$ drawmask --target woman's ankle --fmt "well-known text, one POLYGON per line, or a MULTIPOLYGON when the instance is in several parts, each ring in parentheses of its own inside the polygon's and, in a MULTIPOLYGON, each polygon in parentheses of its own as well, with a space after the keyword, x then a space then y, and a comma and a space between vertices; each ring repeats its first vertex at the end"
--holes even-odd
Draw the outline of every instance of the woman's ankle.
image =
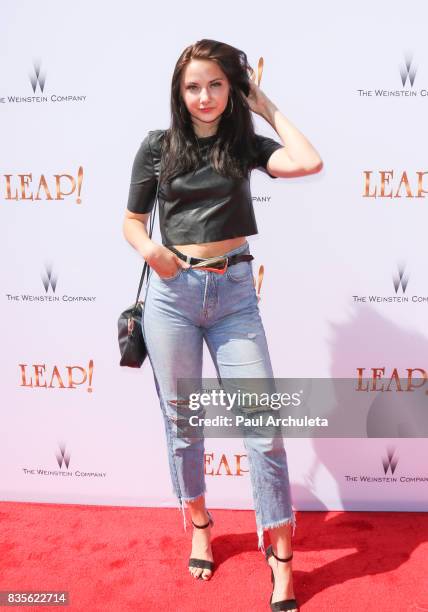
POLYGON ((195 500, 191 502, 187 502, 191 517, 192 521, 198 525, 206 524, 209 520, 209 516, 205 504, 205 496, 201 496, 195 500))

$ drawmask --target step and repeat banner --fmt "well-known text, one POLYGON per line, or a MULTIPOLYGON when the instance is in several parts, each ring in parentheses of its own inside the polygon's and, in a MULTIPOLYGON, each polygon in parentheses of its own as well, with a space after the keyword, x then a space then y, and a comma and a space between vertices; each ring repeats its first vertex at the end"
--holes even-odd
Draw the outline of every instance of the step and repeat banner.
MULTIPOLYGON (((139 369, 120 368, 116 319, 133 302, 143 261, 121 235, 134 154, 149 130, 169 127, 170 80, 177 57, 186 46, 202 38, 214 38, 244 50, 255 70, 261 56, 265 65, 260 87, 292 123, 308 137, 323 158, 323 171, 309 176, 273 180, 259 170, 252 173, 251 185, 259 235, 248 237, 275 377, 282 378, 360 379, 362 393, 386 393, 374 427, 367 421, 367 436, 340 438, 284 437, 296 510, 426 510, 428 506, 428 453, 425 438, 406 411, 413 384, 425 385, 428 369, 428 293, 426 241, 428 222, 428 170, 426 158, 428 74, 424 12, 428 10, 413 2, 406 12, 386 1, 346 6, 339 2, 309 3, 275 2, 265 8, 243 2, 218 2, 214 11, 195 2, 146 4, 130 0, 62 3, 20 0, 4 2, 0 27, 0 89, 1 341, 0 495, 2 500, 118 505, 179 507, 170 482, 164 427, 149 360, 139 369)), ((205 439, 205 467, 208 507, 253 508, 249 468, 242 439, 205 439)), ((281 140, 260 116, 254 116, 256 132, 281 140)), ((203 376, 215 378, 215 368, 205 346, 203 376)), ((336 397, 343 411, 348 400, 336 397)))

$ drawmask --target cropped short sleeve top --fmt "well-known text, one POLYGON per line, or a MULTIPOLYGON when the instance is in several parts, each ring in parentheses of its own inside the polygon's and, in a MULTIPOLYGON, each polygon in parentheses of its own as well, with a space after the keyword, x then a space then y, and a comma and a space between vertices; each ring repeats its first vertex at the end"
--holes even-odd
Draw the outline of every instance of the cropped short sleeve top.
MULTIPOLYGON (((212 166, 207 155, 216 138, 215 136, 197 138, 202 157, 202 163, 197 170, 174 177, 169 183, 160 183, 158 194, 160 231, 163 245, 174 245, 197 244, 219 241, 236 237, 252 235, 258 233, 251 195, 249 176, 242 178, 230 178, 221 176, 212 166)), ((142 142, 136 154, 132 169, 127 209, 135 213, 149 213, 154 206, 160 164, 162 139, 166 130, 155 130, 149 132, 142 142)), ((273 178, 267 171, 267 163, 272 153, 284 145, 268 137, 256 135, 257 158, 254 166, 260 169, 273 178)))

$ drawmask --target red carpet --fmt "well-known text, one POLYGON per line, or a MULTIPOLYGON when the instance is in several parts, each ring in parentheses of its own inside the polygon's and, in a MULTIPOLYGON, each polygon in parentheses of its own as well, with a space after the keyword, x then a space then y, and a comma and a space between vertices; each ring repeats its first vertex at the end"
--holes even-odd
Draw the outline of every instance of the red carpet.
MULTIPOLYGON (((212 510, 215 523, 212 531, 214 557, 218 568, 209 582, 195 580, 188 574, 187 563, 190 550, 191 530, 184 534, 182 516, 178 509, 141 508, 0 502, 0 590, 69 590, 70 606, 61 609, 90 612, 155 610, 192 612, 269 611, 270 573, 257 545, 253 511, 212 510)), ((297 528, 293 541, 294 557, 293 561, 295 593, 303 611, 366 611, 381 612, 428 611, 428 513, 347 512, 297 512, 297 528)), ((9 607, 8 610, 43 610, 47 607, 9 607)))

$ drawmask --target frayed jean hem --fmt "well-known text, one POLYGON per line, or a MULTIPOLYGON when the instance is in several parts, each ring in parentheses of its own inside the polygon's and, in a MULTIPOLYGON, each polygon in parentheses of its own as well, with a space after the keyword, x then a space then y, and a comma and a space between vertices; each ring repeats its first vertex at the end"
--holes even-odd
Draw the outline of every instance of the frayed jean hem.
POLYGON ((294 510, 292 510, 292 514, 290 518, 285 519, 278 521, 262 526, 258 526, 257 530, 258 538, 258 550, 261 550, 262 553, 265 554, 264 540, 264 531, 266 530, 275 528, 290 524, 293 528, 292 535, 293 538, 295 532, 296 526, 296 518, 294 510))

